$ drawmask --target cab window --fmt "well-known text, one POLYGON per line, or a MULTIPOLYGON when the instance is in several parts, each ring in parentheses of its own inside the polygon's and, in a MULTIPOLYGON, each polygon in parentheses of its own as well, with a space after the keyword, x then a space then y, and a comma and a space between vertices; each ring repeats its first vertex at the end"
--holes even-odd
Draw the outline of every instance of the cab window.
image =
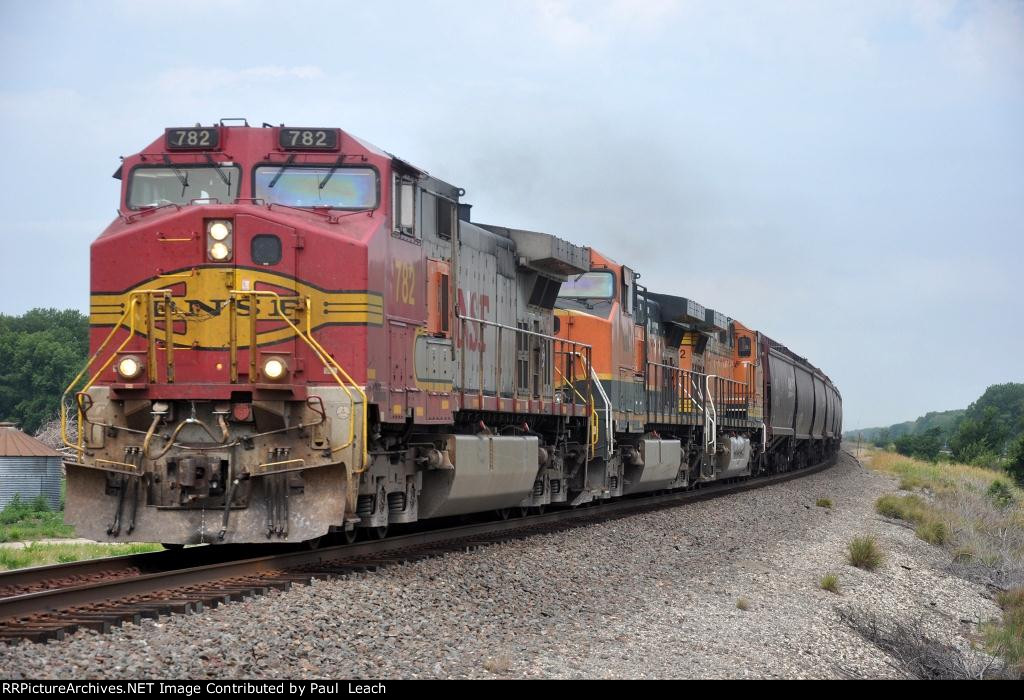
POLYGON ((578 275, 570 276, 562 283, 558 294, 558 298, 574 298, 611 300, 615 293, 615 283, 613 273, 606 271, 593 271, 578 275))
POLYGON ((419 238, 419 230, 416 226, 417 209, 415 200, 416 194, 415 180, 409 177, 404 177, 397 174, 394 179, 394 184, 392 189, 394 232, 404 235, 419 238))
POLYGON ((254 180, 254 197, 268 202, 298 207, 321 207, 341 209, 371 209, 377 206, 377 175, 375 169, 362 167, 314 166, 283 164, 257 167, 254 180))
POLYGON ((751 354, 751 339, 747 336, 739 336, 737 343, 738 351, 738 355, 741 357, 749 357, 751 354))
POLYGON ((215 167, 208 165, 186 165, 168 164, 157 166, 139 166, 133 169, 128 184, 128 205, 132 210, 171 204, 188 204, 196 199, 205 203, 212 201, 231 204, 238 195, 240 178, 240 169, 232 164, 215 167))

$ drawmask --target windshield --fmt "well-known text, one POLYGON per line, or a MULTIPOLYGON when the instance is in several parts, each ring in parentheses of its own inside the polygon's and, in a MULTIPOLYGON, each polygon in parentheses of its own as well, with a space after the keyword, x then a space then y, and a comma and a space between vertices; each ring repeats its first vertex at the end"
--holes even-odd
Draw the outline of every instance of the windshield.
POLYGON ((575 276, 570 276, 561 286, 558 297, 563 298, 580 298, 611 299, 615 291, 615 285, 613 273, 605 271, 590 272, 575 276))
POLYGON ((326 207, 344 209, 367 209, 377 207, 377 174, 373 169, 329 166, 299 166, 284 164, 258 167, 255 173, 254 197, 268 202, 300 207, 326 207))
POLYGON ((142 166, 133 169, 129 183, 128 206, 133 209, 158 206, 171 203, 186 204, 196 199, 214 199, 222 203, 231 202, 237 197, 241 170, 236 166, 176 165, 142 166))

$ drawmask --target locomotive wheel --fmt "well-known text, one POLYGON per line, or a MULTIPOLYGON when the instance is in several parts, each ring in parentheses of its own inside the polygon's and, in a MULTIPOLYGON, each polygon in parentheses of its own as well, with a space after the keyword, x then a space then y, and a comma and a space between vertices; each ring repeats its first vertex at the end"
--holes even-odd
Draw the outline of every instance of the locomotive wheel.
POLYGON ((367 532, 370 539, 381 540, 385 539, 387 535, 388 531, 388 525, 375 527, 367 528, 367 532))
POLYGON ((530 512, 530 507, 518 507, 518 517, 522 518, 527 516, 530 512))
POLYGON ((358 530, 354 527, 347 530, 343 530, 341 534, 341 539, 344 544, 352 544, 356 541, 358 534, 358 530))
POLYGON ((161 543, 161 546, 166 550, 173 551, 177 551, 183 549, 185 545, 181 543, 161 543))
POLYGON ((541 505, 532 509, 535 514, 540 515, 544 514, 546 507, 545 505, 541 505))
POLYGON ((511 508, 504 508, 502 509, 498 509, 495 511, 497 515, 500 520, 508 520, 511 515, 511 508))
POLYGON ((319 548, 323 538, 321 537, 317 537, 312 539, 304 541, 303 544, 306 549, 311 550, 315 550, 319 548))

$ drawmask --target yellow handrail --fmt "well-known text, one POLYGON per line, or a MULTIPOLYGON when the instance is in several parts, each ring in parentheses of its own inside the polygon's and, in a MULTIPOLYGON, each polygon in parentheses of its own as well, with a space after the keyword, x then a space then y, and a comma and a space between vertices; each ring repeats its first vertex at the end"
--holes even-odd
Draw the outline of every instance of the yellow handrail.
POLYGON ((596 456, 596 447, 599 440, 599 423, 596 414, 596 405, 592 395, 589 400, 580 393, 557 367, 557 364, 553 364, 553 369, 565 384, 571 389, 573 394, 580 398, 584 405, 589 405, 590 411, 589 419, 590 441, 590 453, 591 457, 596 456))
MULTIPOLYGON (((80 453, 84 452, 83 440, 81 403, 76 399, 78 435, 77 443, 71 443, 67 436, 67 397, 93 364, 98 358, 119 329, 123 326, 125 319, 130 317, 128 335, 116 350, 110 354, 106 361, 89 379, 83 388, 78 393, 87 392, 136 334, 136 324, 135 309, 140 303, 140 296, 161 294, 167 296, 171 290, 158 289, 156 290, 138 290, 130 292, 127 307, 120 318, 84 366, 69 384, 62 395, 60 415, 61 423, 61 439, 64 444, 80 453)), ((147 317, 147 335, 152 335, 152 319, 147 317)))
POLYGON ((558 368, 556 364, 553 368, 555 371, 565 384, 565 386, 569 387, 576 396, 580 398, 584 405, 588 403, 587 399, 575 388, 558 368))
MULTIPOLYGON (((342 376, 362 398, 362 466, 353 472, 357 474, 364 472, 368 467, 368 447, 367 443, 368 425, 368 406, 365 392, 319 343, 312 335, 311 310, 311 300, 307 297, 303 300, 307 319, 307 332, 305 333, 285 315, 279 293, 267 290, 231 290, 232 304, 236 296, 246 296, 253 297, 262 296, 274 298, 277 302, 276 307, 277 314, 314 352, 352 402, 353 415, 349 422, 349 439, 342 445, 332 448, 332 454, 349 447, 355 442, 355 401, 350 390, 341 379, 342 376)), ((254 298, 250 308, 250 314, 254 319, 258 311, 254 298)), ((255 347, 255 331, 251 329, 250 347, 255 347)), ((254 364, 254 359, 250 357, 250 366, 254 364)))

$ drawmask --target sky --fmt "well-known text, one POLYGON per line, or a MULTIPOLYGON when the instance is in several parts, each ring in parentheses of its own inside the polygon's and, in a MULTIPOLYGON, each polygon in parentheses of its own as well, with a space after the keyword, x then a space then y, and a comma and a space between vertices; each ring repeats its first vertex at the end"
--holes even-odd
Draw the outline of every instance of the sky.
POLYGON ((0 188, 2 263, 0 313, 18 314, 37 306, 88 309, 88 245, 115 216, 119 183, 111 178, 120 156, 136 152, 168 128, 232 117, 272 123, 340 127, 464 189, 476 221, 544 231, 596 248, 639 271, 649 289, 689 297, 770 335, 825 370, 843 393, 845 428, 884 425, 971 403, 989 384, 1023 380, 1024 300, 1020 287, 1024 257, 1024 2, 783 0, 552 0, 409 2, 114 1, 60 2, 0 0, 0 188))

